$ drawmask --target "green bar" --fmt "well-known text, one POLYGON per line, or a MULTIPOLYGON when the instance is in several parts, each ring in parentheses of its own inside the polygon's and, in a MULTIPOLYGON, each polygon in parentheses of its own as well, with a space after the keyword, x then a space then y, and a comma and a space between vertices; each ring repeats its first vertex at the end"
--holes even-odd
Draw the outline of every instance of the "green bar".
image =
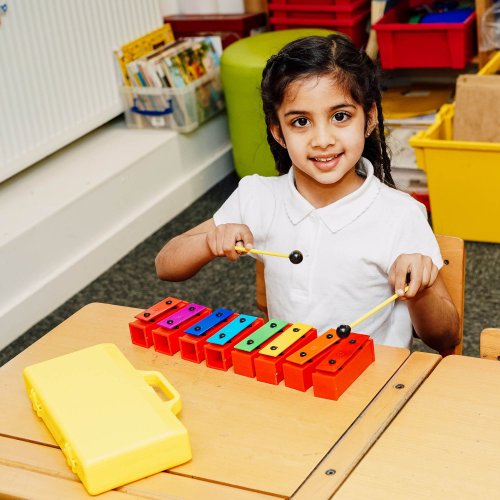
POLYGON ((235 348, 243 351, 250 352, 256 349, 264 342, 288 325, 287 321, 272 319, 267 322, 267 323, 237 344, 235 348))

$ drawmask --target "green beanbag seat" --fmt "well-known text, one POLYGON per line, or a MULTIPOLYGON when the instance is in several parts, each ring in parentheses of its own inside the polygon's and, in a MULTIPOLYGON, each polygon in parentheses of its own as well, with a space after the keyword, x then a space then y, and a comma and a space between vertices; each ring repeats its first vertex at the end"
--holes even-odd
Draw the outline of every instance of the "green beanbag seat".
POLYGON ((266 135, 266 130, 260 94, 260 86, 263 68, 270 56, 276 53, 289 42, 307 36, 314 35, 325 36, 334 32, 324 29, 290 29, 263 33, 242 39, 232 44, 223 52, 221 60, 221 75, 225 96, 230 135, 233 148, 233 157, 237 174, 241 177, 255 173, 267 176, 276 175, 274 160, 268 146, 266 135))

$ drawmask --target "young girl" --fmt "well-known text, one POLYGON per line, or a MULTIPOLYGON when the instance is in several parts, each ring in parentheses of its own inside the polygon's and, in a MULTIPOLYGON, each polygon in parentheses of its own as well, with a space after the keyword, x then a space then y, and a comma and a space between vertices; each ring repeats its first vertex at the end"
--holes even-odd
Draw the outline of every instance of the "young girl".
POLYGON ((368 56, 340 34, 324 37, 307 37, 290 43, 268 61, 263 73, 261 93, 269 143, 280 177, 247 176, 240 180, 239 186, 212 218, 168 242, 156 258, 157 275, 163 280, 187 280, 217 256, 236 261, 240 256, 234 245, 286 253, 298 248, 304 256, 302 263, 295 265, 288 260, 271 256, 258 256, 264 263, 269 317, 311 324, 321 333, 330 328, 350 323, 396 292, 401 298, 365 320, 355 331, 372 335, 375 342, 395 346, 411 347, 412 327, 427 345, 443 353, 458 343, 458 316, 438 270, 443 264, 438 245, 426 217, 425 208, 408 195, 395 189, 385 142, 380 89, 376 68, 368 56))

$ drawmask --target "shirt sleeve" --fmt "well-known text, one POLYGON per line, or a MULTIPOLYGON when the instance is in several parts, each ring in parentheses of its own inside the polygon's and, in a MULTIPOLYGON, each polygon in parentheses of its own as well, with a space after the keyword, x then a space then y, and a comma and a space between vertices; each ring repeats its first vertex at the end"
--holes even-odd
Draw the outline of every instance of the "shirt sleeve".
POLYGON ((399 255, 417 253, 428 256, 432 259, 435 265, 440 269, 443 265, 443 261, 437 241, 432 229, 428 221, 425 207, 420 203, 411 198, 404 208, 400 213, 401 215, 396 225, 387 272, 389 272, 392 265, 399 255))
POLYGON ((254 243, 256 248, 264 242, 265 242, 267 234, 270 229, 276 204, 276 189, 273 187, 275 183, 275 178, 269 178, 256 175, 252 175, 241 178, 238 187, 215 213, 213 217, 216 226, 229 223, 242 224, 246 224, 250 229, 254 237, 254 243))

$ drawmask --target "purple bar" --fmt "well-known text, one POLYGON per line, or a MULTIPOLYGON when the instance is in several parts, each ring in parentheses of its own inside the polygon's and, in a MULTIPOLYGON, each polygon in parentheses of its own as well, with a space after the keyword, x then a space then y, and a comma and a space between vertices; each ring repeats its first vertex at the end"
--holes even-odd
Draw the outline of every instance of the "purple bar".
POLYGON ((160 326, 166 329, 173 329, 183 322, 193 317, 202 311, 206 309, 206 307, 195 303, 190 303, 180 310, 157 323, 160 326))

